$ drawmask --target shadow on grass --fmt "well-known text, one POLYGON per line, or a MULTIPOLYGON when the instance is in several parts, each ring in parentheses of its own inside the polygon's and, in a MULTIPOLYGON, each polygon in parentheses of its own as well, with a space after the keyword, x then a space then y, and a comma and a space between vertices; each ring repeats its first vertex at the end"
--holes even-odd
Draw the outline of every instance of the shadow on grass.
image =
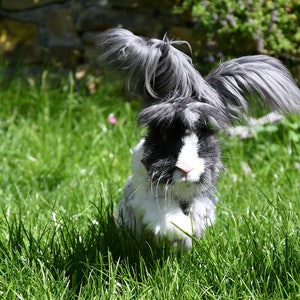
MULTIPOLYGON (((180 274, 176 275, 182 289, 189 289, 191 282, 201 280, 201 285, 195 287, 205 295, 221 294, 230 291, 231 296, 225 299, 236 299, 233 295, 241 295, 248 291, 262 295, 268 295, 264 298, 284 299, 299 295, 300 230, 296 225, 299 219, 298 212, 294 212, 285 201, 278 200, 276 204, 268 202, 262 214, 256 211, 250 211, 237 216, 230 214, 209 230, 207 234, 187 256, 166 247, 155 247, 144 242, 140 243, 126 230, 116 226, 113 216, 113 206, 95 205, 95 210, 84 227, 78 220, 64 216, 53 225, 53 220, 41 230, 24 225, 21 213, 7 218, 3 212, 0 221, 2 231, 0 241, 0 260, 7 261, 17 270, 32 266, 37 277, 44 273, 39 274, 39 268, 47 268, 57 281, 67 277, 70 294, 76 299, 86 287, 92 286, 91 290, 95 289, 114 296, 116 291, 122 294, 122 288, 115 289, 118 284, 123 288, 129 283, 135 288, 141 283, 157 279, 155 274, 166 276, 165 284, 172 280, 173 274, 171 269, 165 274, 164 269, 170 261, 179 262, 180 274)), ((216 299, 212 296, 206 299, 216 299)), ((178 294, 177 288, 174 293, 178 294)))
POLYGON ((125 269, 130 272, 135 280, 141 281, 144 274, 140 269, 146 267, 148 271, 160 265, 166 255, 171 254, 171 249, 166 247, 164 248, 159 248, 144 242, 139 242, 132 233, 124 228, 120 228, 116 225, 113 217, 112 208, 104 210, 98 209, 95 219, 91 221, 85 235, 81 238, 77 235, 72 233, 70 237, 71 241, 64 244, 66 249, 70 243, 74 248, 66 255, 67 269, 67 275, 70 276, 72 288, 79 292, 79 290, 87 281, 92 270, 94 276, 101 278, 104 284, 110 281, 112 275, 110 270, 116 268, 113 272, 117 273, 114 276, 118 277, 118 269, 125 269))
POLYGON ((5 222, 8 239, 7 243, 0 241, 0 257, 5 257, 10 259, 12 264, 19 265, 25 264, 39 268, 41 262, 45 266, 49 269, 54 278, 58 279, 65 275, 69 281, 69 288, 75 295, 79 294, 82 287, 87 284, 92 275, 99 284, 106 285, 110 284, 111 276, 114 271, 114 277, 122 276, 118 273, 120 269, 129 271, 136 281, 141 281, 145 275, 142 270, 150 271, 160 266, 166 257, 170 255, 180 255, 167 246, 163 247, 156 247, 145 242, 138 242, 133 235, 133 234, 124 228, 117 227, 114 220, 112 207, 104 208, 95 206, 95 215, 88 222, 88 226, 83 229, 72 219, 65 217, 61 220, 60 225, 54 226, 52 223, 38 233, 24 225, 21 215, 15 215, 8 220, 3 213, 5 222))

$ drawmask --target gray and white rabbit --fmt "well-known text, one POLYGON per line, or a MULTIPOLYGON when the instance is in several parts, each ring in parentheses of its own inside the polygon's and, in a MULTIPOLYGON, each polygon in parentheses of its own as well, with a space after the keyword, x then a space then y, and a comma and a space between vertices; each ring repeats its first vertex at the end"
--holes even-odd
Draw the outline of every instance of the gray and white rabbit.
POLYGON ((140 37, 125 29, 110 29, 100 35, 97 43, 100 53, 100 62, 126 74, 129 92, 140 95, 144 105, 138 116, 139 123, 148 129, 146 134, 132 151, 132 173, 125 187, 119 208, 118 222, 130 228, 138 237, 147 236, 159 243, 167 241, 177 248, 190 249, 194 239, 198 239, 204 234, 205 228, 214 222, 217 199, 215 195, 218 176, 222 169, 220 150, 216 136, 216 132, 224 129, 247 112, 251 101, 263 103, 271 109, 276 111, 298 113, 300 109, 300 92, 289 72, 279 60, 265 55, 246 56, 224 62, 204 78, 193 66, 191 58, 173 46, 186 42, 154 39, 140 37))

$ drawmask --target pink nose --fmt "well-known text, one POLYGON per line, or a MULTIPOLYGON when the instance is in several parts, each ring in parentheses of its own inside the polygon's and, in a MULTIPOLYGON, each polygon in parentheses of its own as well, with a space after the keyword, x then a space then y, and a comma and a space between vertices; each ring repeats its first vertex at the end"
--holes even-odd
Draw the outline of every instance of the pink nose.
POLYGON ((193 170, 192 169, 187 167, 176 166, 177 169, 185 176, 189 175, 187 174, 189 173, 193 170))

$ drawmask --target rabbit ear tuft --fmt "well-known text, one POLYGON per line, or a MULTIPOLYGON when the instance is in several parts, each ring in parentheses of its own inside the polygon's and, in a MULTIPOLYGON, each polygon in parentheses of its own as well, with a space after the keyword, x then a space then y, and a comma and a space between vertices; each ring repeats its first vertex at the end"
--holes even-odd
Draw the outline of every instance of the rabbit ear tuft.
POLYGON ((246 56, 230 60, 222 64, 216 69, 210 72, 206 78, 207 82, 217 91, 222 101, 226 108, 227 114, 234 118, 239 117, 244 112, 248 110, 250 100, 260 100, 271 109, 284 112, 300 113, 300 92, 291 75, 285 66, 278 60, 272 57, 264 55, 255 55, 253 56, 246 56))
POLYGON ((128 88, 130 92, 142 96, 143 103, 145 108, 140 114, 139 119, 141 124, 147 125, 153 122, 166 125, 172 123, 175 117, 184 121, 187 126, 193 127, 196 122, 210 123, 219 128, 225 127, 225 123, 231 123, 241 118, 243 114, 248 112, 251 102, 262 103, 271 109, 284 112, 300 113, 300 92, 291 75, 284 65, 277 59, 264 55, 245 56, 225 62, 209 73, 205 79, 201 75, 193 66, 191 58, 173 46, 184 42, 178 41, 169 41, 166 36, 162 40, 140 37, 125 29, 111 29, 99 35, 98 39, 99 59, 103 64, 123 72, 127 77, 128 88))
POLYGON ((97 44, 99 52, 99 62, 102 64, 123 72, 127 77, 128 92, 142 96, 145 105, 156 103, 163 101, 171 101, 184 98, 188 98, 201 99, 206 93, 209 86, 198 71, 194 68, 191 58, 173 46, 187 42, 177 41, 169 41, 165 35, 164 40, 143 38, 135 35, 130 31, 123 29, 111 29, 100 34, 97 40, 97 44))

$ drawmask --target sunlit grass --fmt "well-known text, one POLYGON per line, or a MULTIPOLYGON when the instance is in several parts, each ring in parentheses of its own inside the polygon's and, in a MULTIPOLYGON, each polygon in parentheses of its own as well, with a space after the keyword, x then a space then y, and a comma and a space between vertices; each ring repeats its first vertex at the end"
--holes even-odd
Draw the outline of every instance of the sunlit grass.
POLYGON ((139 245, 130 233, 116 228, 113 218, 113 212, 120 198, 123 186, 130 171, 130 148, 134 146, 142 134, 136 123, 136 115, 140 104, 124 99, 122 85, 117 80, 98 78, 98 88, 95 94, 89 94, 84 82, 76 82, 71 74, 53 81, 50 73, 44 72, 42 76, 33 78, 13 78, 10 82, 4 81, 0 96, 0 259, 0 298, 9 299, 149 299, 294 299, 300 296, 300 206, 299 202, 300 172, 299 118, 289 117, 272 128, 260 128, 255 137, 245 141, 220 136, 225 169, 220 179, 218 213, 217 222, 195 246, 190 253, 177 253, 169 249, 161 249, 147 244, 139 245), (118 123, 112 125, 107 120, 109 113, 114 113, 118 123))

